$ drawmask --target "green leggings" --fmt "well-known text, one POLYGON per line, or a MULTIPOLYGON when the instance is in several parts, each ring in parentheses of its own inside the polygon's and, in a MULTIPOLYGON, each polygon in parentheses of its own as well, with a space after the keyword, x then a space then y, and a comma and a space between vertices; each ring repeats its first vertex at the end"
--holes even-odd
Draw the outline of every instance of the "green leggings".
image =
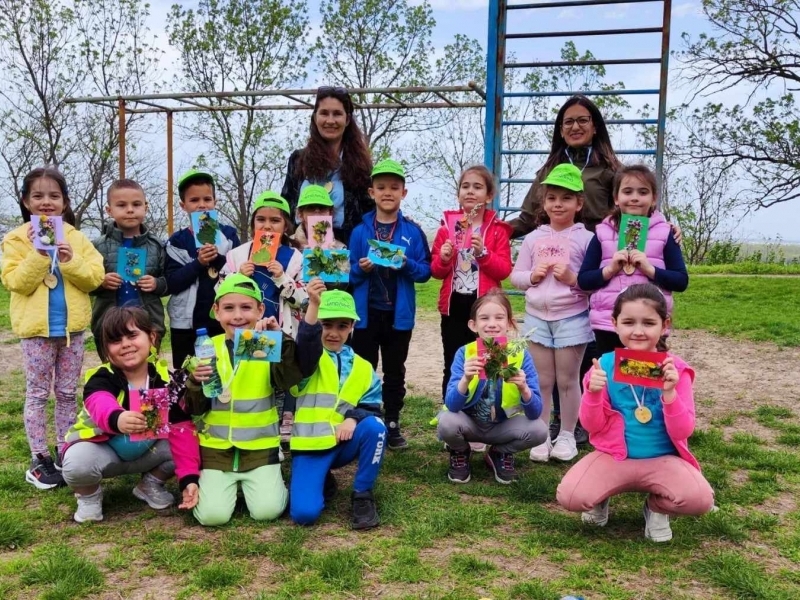
POLYGON ((235 472, 206 469, 201 470, 199 485, 200 491, 198 503, 193 512, 199 523, 205 526, 215 526, 228 523, 234 511, 237 497, 238 485, 241 484, 247 506, 253 520, 276 520, 285 510, 289 494, 282 478, 280 464, 267 465, 245 472, 235 472))

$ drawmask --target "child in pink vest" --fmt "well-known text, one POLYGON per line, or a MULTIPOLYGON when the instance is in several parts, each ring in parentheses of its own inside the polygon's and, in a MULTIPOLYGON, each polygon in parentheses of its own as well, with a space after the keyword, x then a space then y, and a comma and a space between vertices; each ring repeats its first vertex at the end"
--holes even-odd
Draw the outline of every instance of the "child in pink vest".
POLYGON ((611 315, 617 296, 631 285, 652 282, 660 288, 666 299, 668 313, 672 313, 672 301, 671 292, 682 292, 688 287, 688 274, 680 248, 675 239, 671 226, 656 208, 656 178, 646 165, 635 165, 621 168, 615 176, 613 191, 616 210, 596 227, 596 238, 590 243, 578 276, 578 285, 583 290, 593 292, 590 301, 590 320, 595 336, 598 354, 603 354, 622 346, 611 319, 611 315), (644 252, 637 250, 618 250, 619 226, 623 214, 642 216, 649 216, 650 220, 644 252))

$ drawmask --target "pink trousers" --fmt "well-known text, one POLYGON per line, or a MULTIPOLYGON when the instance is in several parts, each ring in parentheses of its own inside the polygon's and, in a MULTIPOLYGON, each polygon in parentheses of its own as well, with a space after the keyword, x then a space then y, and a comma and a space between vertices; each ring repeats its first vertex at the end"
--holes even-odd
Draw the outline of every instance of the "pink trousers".
POLYGON ((689 463, 677 456, 665 456, 649 459, 629 459, 617 461, 607 453, 595 451, 584 457, 567 472, 557 489, 557 500, 562 507, 573 512, 588 511, 611 496, 626 492, 638 492, 649 493, 648 506, 652 511, 669 515, 700 515, 710 511, 714 503, 713 491, 703 475, 689 463))

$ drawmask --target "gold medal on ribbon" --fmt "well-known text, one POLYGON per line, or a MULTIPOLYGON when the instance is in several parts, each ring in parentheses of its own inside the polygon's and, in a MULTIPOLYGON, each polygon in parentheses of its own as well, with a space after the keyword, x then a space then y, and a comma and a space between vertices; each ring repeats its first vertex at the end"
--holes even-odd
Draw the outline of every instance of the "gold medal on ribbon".
POLYGON ((652 414, 649 408, 645 406, 640 406, 634 410, 634 415, 638 422, 645 424, 649 422, 652 418, 652 414))
POLYGON ((58 284, 58 279, 53 273, 49 273, 44 277, 43 282, 45 286, 52 290, 56 288, 58 284))
POLYGON ((224 404, 229 404, 232 398, 231 387, 226 387, 217 398, 218 402, 224 404))
POLYGON ((213 267, 209 267, 208 270, 208 274, 211 279, 216 279, 219 273, 217 269, 213 267))
POLYGON ((623 272, 627 275, 633 275, 636 269, 635 265, 631 263, 626 263, 623 267, 623 272))
POLYGON ((332 181, 329 181, 323 186, 325 190, 329 193, 332 192, 334 185, 332 181))

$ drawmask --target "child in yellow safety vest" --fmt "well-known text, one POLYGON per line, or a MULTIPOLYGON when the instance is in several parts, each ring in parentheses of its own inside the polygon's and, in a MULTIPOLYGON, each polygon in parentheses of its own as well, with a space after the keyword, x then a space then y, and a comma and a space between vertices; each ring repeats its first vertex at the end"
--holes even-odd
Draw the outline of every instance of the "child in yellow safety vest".
MULTIPOLYGON (((378 476, 386 446, 387 429, 381 417, 381 383, 370 363, 358 356, 346 343, 353 330, 355 321, 359 320, 353 297, 340 289, 322 292, 320 304, 311 303, 298 332, 298 345, 320 344, 324 348, 315 371, 291 391, 298 399, 291 437, 292 467, 290 515, 294 522, 303 525, 313 524, 319 517, 326 503, 336 491, 336 482, 330 470, 358 461, 352 492, 352 528, 367 529, 379 525, 379 519, 372 490, 378 476)), ((320 284, 319 280, 313 280, 308 287, 320 284)))
MULTIPOLYGON (((273 316, 261 320, 264 309, 261 291, 254 280, 237 272, 225 278, 217 290, 212 310, 225 332, 213 338, 216 354, 216 369, 222 385, 222 393, 215 398, 207 398, 199 385, 208 380, 213 371, 210 365, 203 364, 195 367, 188 383, 187 405, 193 414, 203 416, 198 434, 202 464, 199 481, 199 496, 192 501, 183 503, 185 508, 194 508, 194 516, 202 524, 208 526, 220 525, 229 521, 233 513, 240 483, 251 518, 257 520, 270 520, 278 518, 287 506, 287 491, 281 475, 279 452, 280 439, 278 414, 274 396, 274 388, 288 389, 315 371, 322 350, 313 344, 310 353, 296 344, 290 335, 282 334, 281 362, 268 362, 256 360, 234 360, 233 354, 236 329, 281 331, 278 322, 273 316)), ((310 302, 318 304, 323 285, 308 286, 310 302)))

